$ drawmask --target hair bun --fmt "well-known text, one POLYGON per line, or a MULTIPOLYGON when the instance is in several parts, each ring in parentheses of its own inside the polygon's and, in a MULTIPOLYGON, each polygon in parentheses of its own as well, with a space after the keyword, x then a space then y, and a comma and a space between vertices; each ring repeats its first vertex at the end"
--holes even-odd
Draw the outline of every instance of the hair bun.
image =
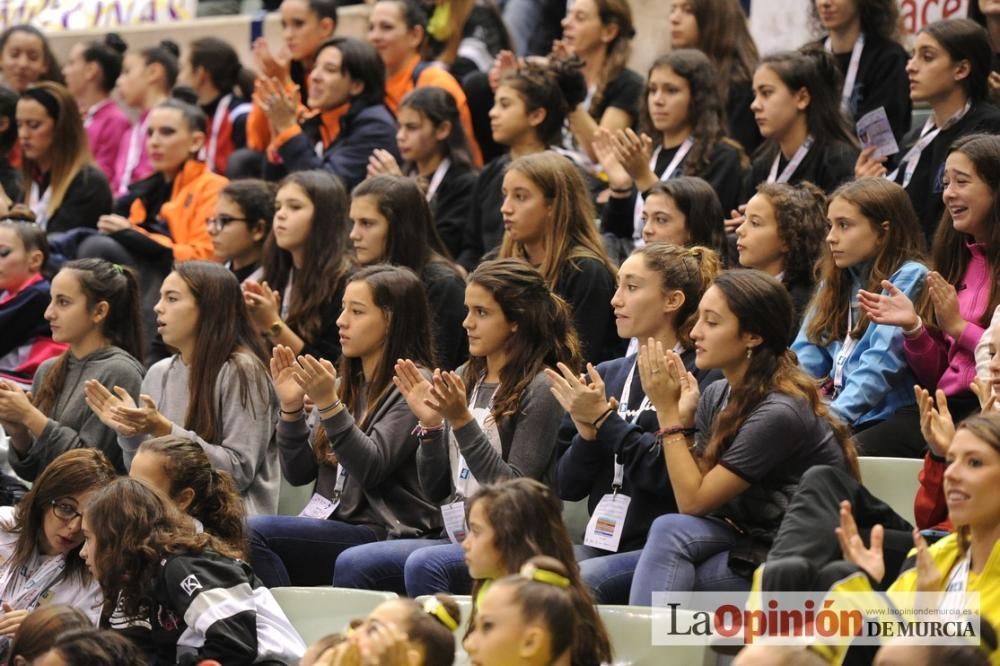
POLYGON ((180 58, 180 48, 178 44, 174 41, 170 39, 164 39, 160 41, 158 46, 172 55, 176 58, 180 58))
POLYGON ((110 32, 104 36, 104 44, 108 47, 120 54, 124 54, 128 50, 128 45, 124 39, 118 33, 110 32))
POLYGON ((582 71, 583 62, 578 56, 574 55, 567 58, 550 57, 550 69, 556 78, 559 87, 567 103, 569 111, 574 109, 585 100, 588 94, 588 87, 582 71))

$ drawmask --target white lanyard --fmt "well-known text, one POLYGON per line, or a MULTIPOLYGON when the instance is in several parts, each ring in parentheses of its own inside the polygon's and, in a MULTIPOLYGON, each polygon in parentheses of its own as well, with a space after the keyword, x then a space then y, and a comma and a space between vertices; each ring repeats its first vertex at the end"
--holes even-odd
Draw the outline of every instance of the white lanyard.
POLYGON ((780 149, 774 159, 768 178, 766 182, 771 183, 784 183, 788 182, 808 153, 814 143, 814 139, 811 135, 808 135, 779 176, 778 171, 781 155, 780 149))
POLYGON ((332 500, 339 503, 341 497, 348 477, 348 473, 344 466, 343 462, 338 462, 338 468, 332 500))
POLYGON ((939 608, 953 613, 955 609, 965 608, 965 600, 971 563, 969 554, 967 555, 953 567, 946 584, 939 608))
MULTIPOLYGON (((694 138, 690 136, 678 147, 674 156, 665 169, 659 176, 659 181, 666 181, 673 177, 675 173, 693 146, 694 142, 694 138)), ((637 193, 634 209, 634 240, 641 240, 642 236, 643 223, 641 215, 644 207, 644 202, 640 193, 637 193)), ((663 147, 657 147, 653 153, 649 165, 650 170, 654 170, 659 156, 663 147)))
POLYGON ((438 166, 435 170, 430 180, 426 194, 426 200, 430 202, 439 187, 451 164, 449 158, 445 158, 438 166))
POLYGON ((35 215, 35 223, 44 230, 46 229, 49 216, 49 206, 51 202, 53 188, 50 184, 41 194, 39 185, 36 181, 32 180, 29 195, 29 207, 35 215))
POLYGON ((113 102, 109 99, 105 99, 95 104, 88 108, 84 115, 83 122, 85 129, 89 127, 97 113, 104 107, 113 102))
POLYGON ((842 347, 835 360, 834 369, 834 395, 837 395, 843 387, 844 371, 847 362, 860 340, 855 339, 851 334, 853 327, 853 306, 849 306, 848 315, 847 332, 842 347))
POLYGON ((119 189, 119 194, 124 194, 128 192, 128 187, 132 180, 133 173, 140 163, 143 149, 143 141, 147 130, 148 122, 148 112, 143 119, 133 127, 130 139, 130 143, 124 170, 122 174, 119 189))
POLYGON ((941 127, 935 127, 933 114, 927 119, 921 131, 920 138, 906 154, 899 167, 886 177, 891 180, 895 181, 901 167, 905 164, 904 176, 902 184, 904 188, 908 186, 914 174, 922 152, 937 136, 940 132, 951 127, 964 117, 971 107, 971 101, 967 101, 961 110, 947 119, 941 127))
MULTIPOLYGON (((846 113, 850 113, 850 102, 857 78, 861 56, 865 42, 865 37, 863 33, 860 33, 856 40, 852 50, 850 61, 844 80, 841 101, 841 109, 846 113)), ((824 46, 827 51, 832 53, 832 43, 829 37, 825 41, 824 46)))
POLYGON ((219 136, 223 122, 229 112, 228 108, 232 98, 232 94, 226 94, 218 103, 214 116, 208 144, 204 159, 210 171, 215 172, 215 164, 218 146, 219 136))
MULTIPOLYGON (((491 445, 494 449, 499 451, 501 447, 498 428, 491 415, 494 399, 499 386, 495 390, 489 401, 488 405, 484 408, 475 407, 479 391, 484 379, 480 378, 473 390, 469 400, 470 412, 483 431, 491 445)), ((479 482, 473 475, 461 451, 453 432, 449 430, 450 445, 454 447, 457 454, 457 472, 454 481, 457 497, 461 499, 467 498, 479 488, 479 482)))

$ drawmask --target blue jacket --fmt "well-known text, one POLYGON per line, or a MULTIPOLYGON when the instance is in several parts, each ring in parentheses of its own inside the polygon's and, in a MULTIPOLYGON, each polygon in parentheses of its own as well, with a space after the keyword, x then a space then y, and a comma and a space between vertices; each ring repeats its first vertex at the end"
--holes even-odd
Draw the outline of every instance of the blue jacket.
MULTIPOLYGON (((890 418, 898 408, 914 404, 913 386, 917 382, 904 357, 902 333, 900 327, 875 324, 871 322, 845 362, 843 385, 829 405, 836 415, 853 427, 890 418)), ((836 359, 844 343, 843 334, 838 333, 828 345, 820 346, 810 341, 805 333, 814 314, 812 305, 792 346, 802 368, 817 379, 834 378, 836 359)), ((928 269, 919 262, 907 261, 891 276, 890 281, 911 300, 916 301, 921 292, 928 269)), ((857 304, 857 292, 868 283, 870 264, 848 268, 851 278, 850 292, 854 321, 860 316, 857 304)))

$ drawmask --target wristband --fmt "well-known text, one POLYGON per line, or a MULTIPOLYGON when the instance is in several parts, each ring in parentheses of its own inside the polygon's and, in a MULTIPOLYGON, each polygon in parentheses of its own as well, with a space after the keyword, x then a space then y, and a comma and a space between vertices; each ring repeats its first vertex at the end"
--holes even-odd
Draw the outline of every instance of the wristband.
POLYGON ((600 423, 607 417, 614 412, 614 408, 609 406, 606 411, 601 414, 591 425, 596 429, 597 429, 600 423))
POLYGON ((609 190, 613 193, 620 194, 630 194, 633 190, 632 186, 625 188, 617 188, 609 186, 609 190))
POLYGON ((679 434, 683 435, 685 438, 697 434, 698 429, 694 427, 674 426, 662 428, 657 431, 656 436, 658 439, 662 439, 668 436, 679 434))
POLYGON ((281 319, 278 319, 265 329, 263 335, 269 339, 273 339, 280 335, 283 323, 281 319))
POLYGON ((321 413, 325 412, 330 411, 342 405, 342 402, 339 398, 329 405, 325 407, 319 407, 318 410, 321 413))
POLYGON ((284 415, 293 415, 301 413, 304 411, 303 406, 295 410, 289 411, 279 408, 280 413, 284 415))
POLYGON ((411 434, 416 435, 420 439, 425 439, 430 434, 443 431, 445 426, 444 421, 435 426, 426 426, 418 421, 417 425, 411 432, 411 434))
POLYGON ((913 328, 904 330, 902 332, 905 337, 914 337, 920 332, 924 325, 922 318, 918 315, 916 324, 913 328))

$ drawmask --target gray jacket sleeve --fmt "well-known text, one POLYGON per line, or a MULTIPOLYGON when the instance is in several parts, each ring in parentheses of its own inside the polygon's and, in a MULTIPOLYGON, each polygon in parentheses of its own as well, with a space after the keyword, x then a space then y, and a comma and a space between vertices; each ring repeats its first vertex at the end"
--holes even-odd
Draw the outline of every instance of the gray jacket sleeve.
POLYGON ((416 455, 418 476, 421 487, 428 500, 437 503, 442 503, 453 493, 450 462, 448 452, 447 430, 441 430, 433 433, 429 433, 427 438, 420 440, 416 455))
POLYGON ((301 486, 311 483, 316 480, 319 467, 310 443, 310 430, 304 416, 295 421, 278 420, 277 429, 277 439, 280 463, 283 476, 292 486, 301 486))
MULTIPOLYGON (((31 482, 53 460, 64 452, 79 448, 89 447, 101 450, 114 462, 119 457, 116 433, 102 423, 98 417, 85 405, 81 388, 80 394, 72 399, 79 400, 78 408, 67 410, 83 417, 78 430, 49 418, 43 431, 24 455, 20 454, 14 447, 10 447, 10 462, 13 470, 22 478, 31 482)), ((123 362, 112 365, 94 378, 107 387, 122 386, 135 400, 139 397, 143 376, 132 363, 123 362)), ((32 390, 36 395, 45 375, 39 372, 34 379, 32 390)))
POLYGON ((551 464, 561 420, 565 412, 551 393, 548 380, 543 373, 538 373, 520 399, 517 413, 509 418, 514 420, 513 432, 506 460, 491 444, 477 422, 473 421, 454 431, 460 449, 473 475, 481 484, 494 483, 521 476, 543 480, 551 464))

